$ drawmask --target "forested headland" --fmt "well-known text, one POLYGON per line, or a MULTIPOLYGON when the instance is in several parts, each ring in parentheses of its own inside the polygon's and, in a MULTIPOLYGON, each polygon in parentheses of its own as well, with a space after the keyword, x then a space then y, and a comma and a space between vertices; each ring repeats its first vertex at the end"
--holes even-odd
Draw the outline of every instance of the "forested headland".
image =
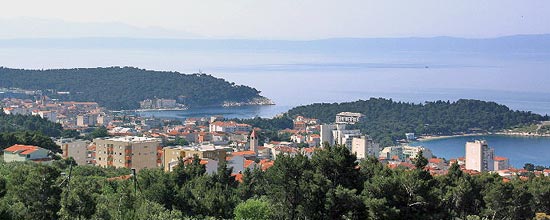
POLYGON ((292 118, 299 115, 311 118, 317 118, 323 123, 334 123, 335 115, 341 112, 357 112, 365 115, 365 121, 349 127, 360 129, 385 146, 394 144, 395 140, 405 139, 405 133, 414 133, 418 135, 446 135, 479 132, 490 132, 527 125, 550 119, 550 117, 524 111, 514 111, 504 105, 486 101, 462 99, 454 102, 442 101, 428 102, 421 104, 394 101, 390 99, 378 98, 352 102, 338 103, 320 103, 296 107, 291 109, 280 118, 266 119, 255 118, 241 121, 261 128, 270 129, 283 129, 292 127, 292 118))
POLYGON ((98 102, 100 106, 113 110, 124 110, 135 109, 139 107, 139 101, 156 98, 174 99, 181 103, 191 107, 200 106, 221 106, 225 101, 232 102, 249 102, 256 98, 262 98, 259 91, 253 88, 228 82, 223 79, 204 74, 184 74, 177 72, 152 71, 130 67, 86 68, 64 69, 36 70, 13 69, 0 67, 0 88, 18 88, 30 90, 50 90, 60 92, 67 92, 71 94, 58 94, 54 92, 50 94, 51 98, 57 98, 62 100, 98 102))
POLYGON ((402 169, 391 169, 372 158, 358 162, 346 147, 332 146, 316 152, 311 159, 301 154, 293 157, 280 155, 272 167, 266 170, 258 169, 248 169, 243 172, 242 182, 236 180, 230 168, 221 162, 216 174, 206 174, 205 167, 199 163, 200 159, 196 156, 192 163, 180 163, 173 172, 167 173, 159 168, 140 170, 135 180, 128 169, 111 169, 89 166, 77 166, 70 172, 69 168, 70 160, 55 161, 52 166, 30 163, 0 163, 0 216, 4 219, 141 219, 145 220, 168 219, 367 219, 525 219, 533 219, 536 213, 550 213, 550 177, 536 176, 532 173, 508 182, 496 174, 485 173, 472 176, 463 173, 456 163, 450 168, 448 175, 434 176, 424 169, 428 161, 420 155, 414 162, 415 166, 412 170, 402 169), (66 178, 71 173, 71 179, 66 178))

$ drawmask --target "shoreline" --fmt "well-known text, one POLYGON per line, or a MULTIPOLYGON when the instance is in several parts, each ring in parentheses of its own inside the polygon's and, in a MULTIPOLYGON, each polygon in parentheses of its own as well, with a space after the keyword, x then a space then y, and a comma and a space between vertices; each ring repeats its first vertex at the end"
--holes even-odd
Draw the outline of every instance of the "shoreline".
POLYGON ((488 132, 486 133, 479 133, 465 134, 447 135, 443 135, 439 136, 437 135, 421 136, 414 141, 415 142, 423 142, 436 140, 452 138, 459 137, 480 136, 487 135, 501 135, 505 136, 526 137, 546 137, 550 138, 550 134, 534 134, 524 133, 496 132, 488 132))
POLYGON ((435 140, 452 138, 459 137, 478 136, 485 135, 489 135, 493 133, 473 133, 471 134, 465 134, 447 135, 435 135, 421 136, 415 140, 417 141, 415 142, 422 142, 435 140))

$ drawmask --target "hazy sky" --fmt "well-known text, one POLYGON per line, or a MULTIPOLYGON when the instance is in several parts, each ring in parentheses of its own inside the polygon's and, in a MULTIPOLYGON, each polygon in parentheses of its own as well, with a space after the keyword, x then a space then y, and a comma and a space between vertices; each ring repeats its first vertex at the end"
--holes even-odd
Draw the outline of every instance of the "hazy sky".
POLYGON ((0 38, 35 37, 78 37, 90 35, 152 37, 189 37, 287 39, 313 39, 337 37, 381 37, 428 36, 488 37, 519 34, 537 34, 550 33, 550 0, 528 0, 524 1, 510 0, 417 0, 340 0, 216 0, 95 0, 91 1, 73 0, 23 0, 11 1, 3 0, 0 9, 0 27, 4 30, 0 34, 0 38))

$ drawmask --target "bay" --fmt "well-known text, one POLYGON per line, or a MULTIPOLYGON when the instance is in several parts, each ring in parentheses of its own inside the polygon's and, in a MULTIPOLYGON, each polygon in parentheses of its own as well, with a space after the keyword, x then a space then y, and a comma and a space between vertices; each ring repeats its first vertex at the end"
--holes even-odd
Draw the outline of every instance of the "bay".
POLYGON ((495 149, 495 155, 509 158, 510 164, 516 168, 522 168, 525 163, 532 163, 538 165, 550 166, 550 137, 527 137, 517 136, 495 135, 481 135, 479 136, 463 136, 446 138, 423 141, 415 142, 410 145, 415 146, 423 146, 429 148, 435 156, 447 159, 462 157, 465 155, 465 145, 467 141, 482 140, 487 140, 489 146, 495 149))

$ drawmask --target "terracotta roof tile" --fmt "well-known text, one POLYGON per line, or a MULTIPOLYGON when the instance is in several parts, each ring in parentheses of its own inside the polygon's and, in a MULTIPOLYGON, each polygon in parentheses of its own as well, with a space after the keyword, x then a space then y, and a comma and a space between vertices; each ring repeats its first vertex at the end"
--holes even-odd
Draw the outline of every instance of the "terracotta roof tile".
POLYGON ((17 144, 3 150, 8 152, 15 153, 16 153, 24 155, 30 154, 40 149, 40 148, 36 146, 26 145, 19 145, 17 144))

